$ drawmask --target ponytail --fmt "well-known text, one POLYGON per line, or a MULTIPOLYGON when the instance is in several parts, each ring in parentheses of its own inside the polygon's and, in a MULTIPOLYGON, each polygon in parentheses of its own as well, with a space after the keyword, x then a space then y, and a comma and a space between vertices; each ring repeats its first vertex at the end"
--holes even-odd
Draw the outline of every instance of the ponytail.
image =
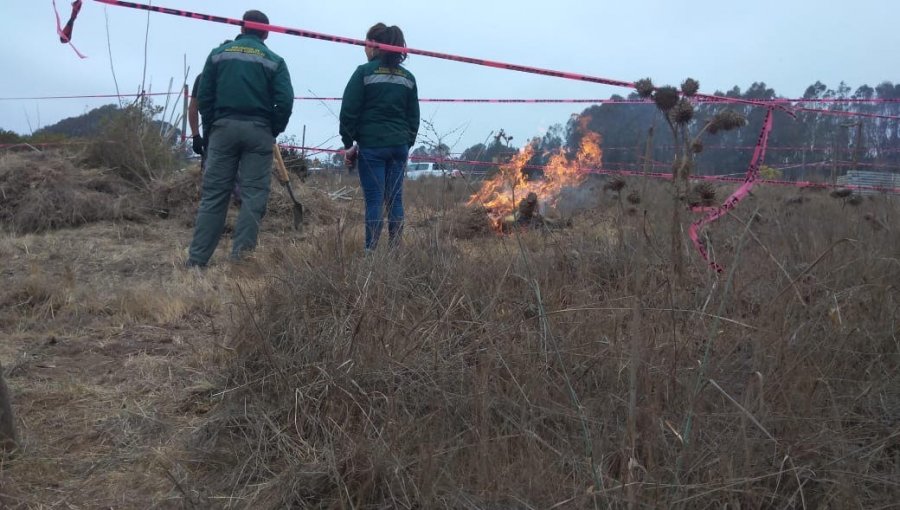
MULTIPOLYGON (((406 48, 406 44, 403 33, 398 26, 387 26, 383 23, 377 23, 370 28, 366 36, 366 40, 389 45, 406 48)), ((383 64, 388 67, 396 67, 406 60, 407 56, 407 52, 393 52, 376 49, 378 57, 383 64)))

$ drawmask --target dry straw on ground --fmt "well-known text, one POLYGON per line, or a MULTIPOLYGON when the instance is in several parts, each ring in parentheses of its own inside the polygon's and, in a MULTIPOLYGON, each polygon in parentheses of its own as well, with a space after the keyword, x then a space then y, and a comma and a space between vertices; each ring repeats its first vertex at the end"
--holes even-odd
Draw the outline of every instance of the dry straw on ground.
MULTIPOLYGON (((145 222, 152 218, 172 219, 180 222, 185 226, 192 226, 199 201, 202 178, 198 164, 187 163, 179 170, 166 173, 141 185, 137 185, 123 178, 115 171, 102 168, 87 169, 78 164, 81 155, 55 152, 40 153, 11 153, 0 156, 0 226, 7 231, 21 234, 43 232, 104 221, 124 221, 145 222)), ((307 223, 319 225, 337 221, 340 215, 333 199, 320 190, 304 186, 297 191, 308 212, 307 223)), ((285 228, 282 221, 285 211, 289 213, 292 204, 279 187, 271 192, 269 206, 269 222, 285 228)))
POLYGON ((134 220, 141 219, 143 211, 130 200, 131 187, 127 181, 101 170, 87 170, 77 167, 70 158, 56 154, 9 153, 0 156, 0 221, 7 230, 19 233, 41 232, 60 228, 73 227, 97 221, 125 219, 134 220))
MULTIPOLYGON (((0 324, 14 335, 0 349, 21 418, 24 452, 10 464, 0 465, 0 499, 9 506, 160 507, 217 508, 810 508, 887 507, 897 502, 900 460, 900 362, 897 341, 900 242, 891 224, 900 212, 894 199, 878 196, 853 208, 821 194, 790 204, 779 191, 764 187, 707 231, 706 244, 729 271, 719 278, 686 249, 691 264, 682 279, 673 278, 668 259, 670 201, 664 186, 647 185, 633 217, 608 197, 572 216, 572 228, 470 236, 454 235, 467 184, 433 182, 409 186, 407 239, 401 250, 363 256, 359 194, 320 207, 334 207, 333 221, 320 223, 313 216, 303 235, 288 234, 277 206, 269 211, 256 260, 241 266, 216 265, 203 275, 176 269, 191 231, 180 221, 94 225, 40 236, 8 236, 0 245, 15 274, 6 289, 0 324)), ((310 205, 349 183, 310 180, 310 205)))

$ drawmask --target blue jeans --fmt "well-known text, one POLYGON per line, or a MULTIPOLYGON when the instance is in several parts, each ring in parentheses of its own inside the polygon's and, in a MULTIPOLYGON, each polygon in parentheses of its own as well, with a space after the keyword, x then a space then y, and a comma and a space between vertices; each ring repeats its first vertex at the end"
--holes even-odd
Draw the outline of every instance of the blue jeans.
POLYGON ((380 237, 383 223, 383 207, 388 216, 388 229, 391 246, 398 244, 402 234, 404 213, 402 199, 406 163, 409 149, 407 145, 376 148, 359 148, 358 171, 365 200, 365 247, 367 251, 374 250, 380 237))

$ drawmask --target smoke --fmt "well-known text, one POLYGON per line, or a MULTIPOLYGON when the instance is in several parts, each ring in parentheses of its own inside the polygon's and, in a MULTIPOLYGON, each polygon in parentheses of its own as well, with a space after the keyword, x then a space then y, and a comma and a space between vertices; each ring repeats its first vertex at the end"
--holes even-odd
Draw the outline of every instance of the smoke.
POLYGON ((566 186, 561 189, 559 195, 555 208, 556 212, 561 216, 565 218, 569 218, 583 211, 593 209, 599 206, 605 194, 603 187, 608 180, 608 177, 595 174, 588 174, 582 182, 576 186, 566 186))

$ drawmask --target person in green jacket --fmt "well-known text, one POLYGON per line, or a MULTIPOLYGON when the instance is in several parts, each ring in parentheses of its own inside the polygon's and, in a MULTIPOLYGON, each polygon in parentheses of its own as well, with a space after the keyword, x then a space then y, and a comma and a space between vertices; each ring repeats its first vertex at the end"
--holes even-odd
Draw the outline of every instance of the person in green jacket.
MULTIPOLYGON (((237 260, 256 247, 260 223, 265 213, 268 199, 275 138, 285 130, 292 112, 293 92, 290 75, 284 60, 264 44, 269 32, 244 26, 235 41, 216 47, 207 58, 199 84, 198 101, 204 136, 208 137, 206 170, 203 177, 200 205, 186 265, 190 267, 206 267, 223 232, 230 195, 240 172, 242 206, 235 225, 231 258, 237 260)), ((242 16, 245 22, 269 24, 267 16, 258 10, 249 10, 242 16)))
MULTIPOLYGON (((345 88, 340 115, 340 133, 345 150, 345 158, 348 166, 358 159, 358 172, 365 199, 365 250, 370 253, 377 247, 383 224, 383 208, 387 210, 390 246, 398 245, 402 232, 404 215, 402 198, 404 174, 409 151, 416 139, 420 120, 417 84, 414 75, 400 65, 407 57, 406 53, 384 51, 367 45, 365 51, 368 63, 358 66, 345 88)), ((402 31, 396 26, 389 27, 381 22, 369 28, 365 40, 400 47, 406 46, 402 31)))

